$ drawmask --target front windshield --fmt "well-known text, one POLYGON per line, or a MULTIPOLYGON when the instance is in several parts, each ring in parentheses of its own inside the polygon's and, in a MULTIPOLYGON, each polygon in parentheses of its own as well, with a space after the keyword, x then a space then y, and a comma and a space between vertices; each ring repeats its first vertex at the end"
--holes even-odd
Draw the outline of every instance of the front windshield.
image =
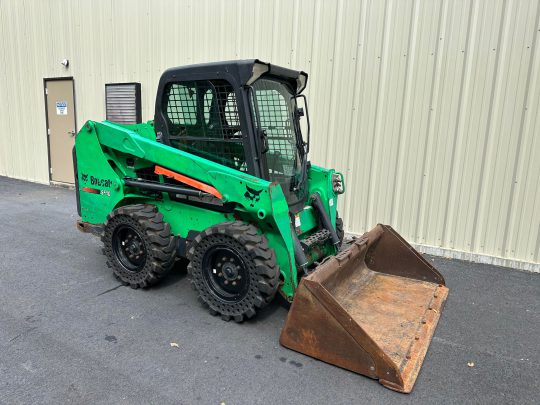
POLYGON ((255 103, 254 108, 259 132, 266 135, 267 149, 263 156, 266 160, 269 181, 278 181, 281 185, 289 204, 293 204, 301 198, 304 175, 305 165, 302 164, 305 158, 304 145, 296 112, 296 104, 294 95, 288 86, 277 80, 265 79, 259 79, 253 84, 255 103))

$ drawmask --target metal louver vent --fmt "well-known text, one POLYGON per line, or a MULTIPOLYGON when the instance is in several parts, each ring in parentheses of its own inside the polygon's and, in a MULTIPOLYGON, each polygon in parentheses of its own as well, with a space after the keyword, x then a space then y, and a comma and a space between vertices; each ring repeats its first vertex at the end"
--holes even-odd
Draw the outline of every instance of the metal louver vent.
POLYGON ((106 119, 113 122, 124 124, 133 124, 142 122, 141 105, 141 87, 140 83, 114 83, 105 85, 106 111, 106 119))

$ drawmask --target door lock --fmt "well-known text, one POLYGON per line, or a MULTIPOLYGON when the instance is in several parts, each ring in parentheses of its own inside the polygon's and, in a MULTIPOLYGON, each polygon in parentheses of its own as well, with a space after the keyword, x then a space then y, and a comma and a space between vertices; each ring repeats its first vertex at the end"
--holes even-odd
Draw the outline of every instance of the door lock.
POLYGON ((69 133, 71 137, 72 135, 72 137, 75 136, 76 133, 75 130, 70 130, 72 131, 67 131, 68 135, 69 133))

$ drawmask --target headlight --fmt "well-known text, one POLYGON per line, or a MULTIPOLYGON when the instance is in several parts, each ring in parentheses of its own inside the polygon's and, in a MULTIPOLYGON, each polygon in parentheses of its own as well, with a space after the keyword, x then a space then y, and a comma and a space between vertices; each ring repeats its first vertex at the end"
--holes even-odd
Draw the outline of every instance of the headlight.
POLYGON ((334 193, 337 194, 342 194, 344 191, 344 186, 343 177, 341 173, 333 173, 332 176, 332 188, 334 193))

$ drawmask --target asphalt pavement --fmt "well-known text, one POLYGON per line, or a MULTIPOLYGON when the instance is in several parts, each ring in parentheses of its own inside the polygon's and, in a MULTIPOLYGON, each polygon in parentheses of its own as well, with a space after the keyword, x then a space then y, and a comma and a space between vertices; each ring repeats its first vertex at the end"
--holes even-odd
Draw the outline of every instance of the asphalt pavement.
POLYGON ((278 404, 286 403, 339 404, 480 403, 485 404, 540 403, 540 275, 482 264, 428 257, 446 278, 450 294, 413 392, 408 395, 390 391, 373 380, 321 362, 281 347, 277 341, 288 311, 278 300, 253 320, 240 324, 224 321, 207 313, 198 302, 187 278, 185 266, 179 263, 163 284, 147 290, 135 290, 120 285, 106 266, 100 242, 96 237, 78 232, 74 226, 77 218, 74 191, 0 177, 0 403, 13 404, 47 403, 184 404, 278 404))

